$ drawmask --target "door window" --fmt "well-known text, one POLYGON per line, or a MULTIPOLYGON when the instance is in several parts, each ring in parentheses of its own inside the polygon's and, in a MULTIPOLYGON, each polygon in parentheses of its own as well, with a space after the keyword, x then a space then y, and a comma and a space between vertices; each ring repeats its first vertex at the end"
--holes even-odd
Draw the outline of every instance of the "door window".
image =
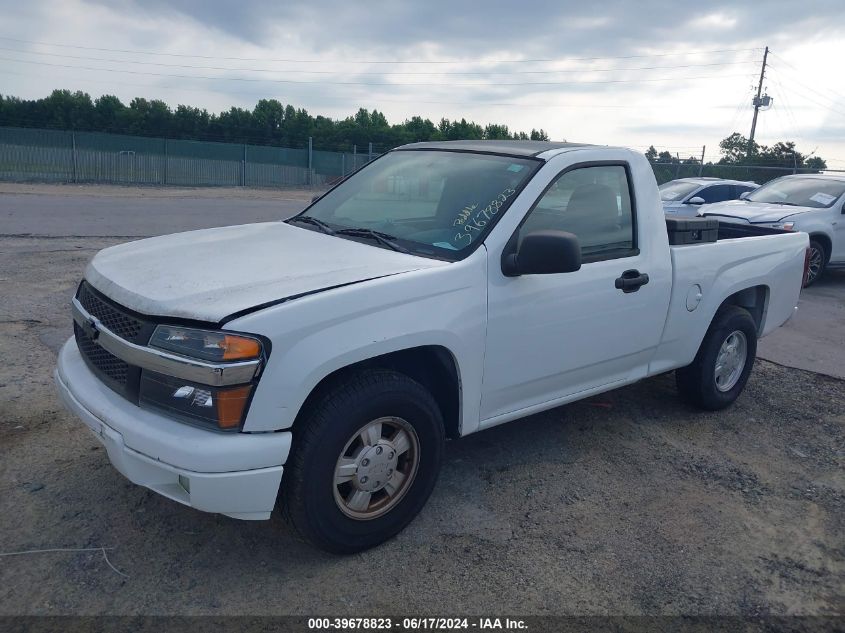
POLYGON ((707 204, 734 199, 734 191, 732 185, 713 185, 703 189, 695 195, 701 197, 707 204))
POLYGON ((630 256, 636 245, 634 233, 634 214, 631 201, 631 191, 627 169, 621 165, 603 165, 572 169, 561 174, 538 201, 524 221, 519 230, 520 241, 531 232, 550 229, 570 232, 577 236, 581 245, 583 262, 630 256))

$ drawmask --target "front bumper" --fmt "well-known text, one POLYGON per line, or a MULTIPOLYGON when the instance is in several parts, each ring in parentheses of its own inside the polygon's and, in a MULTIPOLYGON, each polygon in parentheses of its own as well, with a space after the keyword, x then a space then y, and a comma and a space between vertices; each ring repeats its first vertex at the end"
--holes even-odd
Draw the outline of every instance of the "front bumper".
POLYGON ((228 515, 235 518, 257 520, 268 519, 274 507, 291 442, 291 432, 261 433, 221 433, 195 428, 133 405, 103 384, 85 363, 72 337, 60 351, 55 377, 58 392, 67 408, 81 419, 103 444, 114 467, 132 482, 150 489, 178 502, 200 510, 228 515))

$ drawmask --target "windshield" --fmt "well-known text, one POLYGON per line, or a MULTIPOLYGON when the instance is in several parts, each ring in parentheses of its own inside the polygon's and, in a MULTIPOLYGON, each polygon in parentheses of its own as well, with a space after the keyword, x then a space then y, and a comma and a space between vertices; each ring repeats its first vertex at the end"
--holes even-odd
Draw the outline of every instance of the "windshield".
POLYGON ((367 241, 375 246, 390 246, 382 239, 373 239, 372 230, 414 254, 454 260, 462 258, 479 243, 540 164, 538 160, 469 153, 428 150, 391 152, 375 161, 329 192, 298 217, 288 221, 304 228, 334 232, 340 237, 367 241), (343 232, 347 229, 366 229, 362 231, 343 232))
POLYGON ((667 202, 682 200, 686 196, 701 186, 700 184, 681 181, 670 181, 659 186, 661 200, 667 202))
POLYGON ((816 208, 827 208, 832 206, 845 191, 845 181, 809 177, 805 178, 786 177, 774 180, 762 186, 747 196, 746 200, 754 202, 769 203, 816 208))

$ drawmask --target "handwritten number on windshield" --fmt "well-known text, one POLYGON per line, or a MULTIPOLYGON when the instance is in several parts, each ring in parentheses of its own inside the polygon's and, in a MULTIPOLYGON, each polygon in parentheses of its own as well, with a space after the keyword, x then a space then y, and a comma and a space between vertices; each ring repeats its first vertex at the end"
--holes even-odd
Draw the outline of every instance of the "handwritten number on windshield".
POLYGON ((469 245, 476 235, 480 233, 490 220, 497 215, 504 204, 510 197, 516 193, 515 188, 508 187, 480 211, 474 212, 478 208, 475 204, 464 207, 452 225, 460 228, 454 239, 454 243, 464 246, 469 245))

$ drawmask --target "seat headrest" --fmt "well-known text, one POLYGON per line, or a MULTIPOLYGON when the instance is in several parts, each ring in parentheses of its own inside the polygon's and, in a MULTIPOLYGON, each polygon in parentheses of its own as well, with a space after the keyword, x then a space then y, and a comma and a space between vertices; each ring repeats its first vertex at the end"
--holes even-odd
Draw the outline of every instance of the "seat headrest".
POLYGON ((586 211, 604 216, 612 212, 614 216, 617 214, 617 204, 616 197, 611 188, 605 185, 597 184, 585 184, 577 187, 571 195, 567 207, 567 211, 586 211))

